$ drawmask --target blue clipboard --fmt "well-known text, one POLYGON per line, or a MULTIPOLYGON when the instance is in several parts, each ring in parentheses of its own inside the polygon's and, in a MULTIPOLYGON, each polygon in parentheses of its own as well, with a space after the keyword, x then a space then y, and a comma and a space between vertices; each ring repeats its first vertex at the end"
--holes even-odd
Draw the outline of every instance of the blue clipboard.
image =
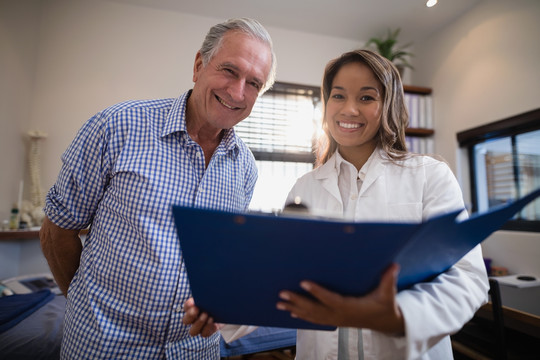
POLYGON ((281 327, 289 328, 330 330, 334 327, 323 326, 290 317, 290 313, 277 310, 278 293, 284 289, 305 293, 299 286, 300 281, 309 279, 329 289, 345 295, 365 295, 378 285, 382 273, 393 261, 401 265, 397 290, 403 290, 419 282, 427 281, 448 269, 526 205, 540 195, 540 189, 510 204, 492 209, 486 213, 474 215, 464 221, 457 221, 458 211, 433 218, 421 223, 363 223, 313 218, 265 214, 238 213, 177 206, 173 206, 173 214, 195 303, 219 323, 281 327))

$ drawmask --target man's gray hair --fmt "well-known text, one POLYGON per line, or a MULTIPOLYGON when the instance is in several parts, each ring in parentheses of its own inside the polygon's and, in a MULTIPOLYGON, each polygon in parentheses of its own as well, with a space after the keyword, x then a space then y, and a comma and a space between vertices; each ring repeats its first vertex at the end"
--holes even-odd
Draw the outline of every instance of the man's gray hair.
POLYGON ((264 43, 267 44, 270 49, 272 57, 272 62, 270 72, 260 92, 260 95, 270 88, 271 88, 275 80, 277 63, 273 47, 272 39, 266 29, 256 20, 248 18, 238 18, 236 19, 230 19, 222 23, 215 25, 210 29, 205 38, 201 47, 200 52, 202 56, 203 66, 206 66, 220 48, 222 44, 222 39, 227 32, 233 30, 240 31, 259 40, 264 43))

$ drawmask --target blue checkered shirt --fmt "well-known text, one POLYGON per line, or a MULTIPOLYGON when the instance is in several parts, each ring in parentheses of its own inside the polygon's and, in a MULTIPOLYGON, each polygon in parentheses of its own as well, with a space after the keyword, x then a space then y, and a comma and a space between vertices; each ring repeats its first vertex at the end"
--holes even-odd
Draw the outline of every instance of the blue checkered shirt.
POLYGON ((246 210, 251 199, 257 176, 255 161, 247 146, 235 135, 234 130, 227 129, 206 170, 202 148, 190 138, 186 129, 185 112, 189 90, 177 99, 124 102, 111 107, 91 118, 81 129, 62 157, 63 165, 57 181, 47 194, 45 212, 54 224, 67 229, 81 229, 91 225, 91 229, 84 243, 79 268, 69 287, 62 352, 63 359, 219 359, 219 334, 206 338, 189 336, 187 327, 182 324, 182 305, 191 294, 172 214, 172 204, 236 211, 246 210))

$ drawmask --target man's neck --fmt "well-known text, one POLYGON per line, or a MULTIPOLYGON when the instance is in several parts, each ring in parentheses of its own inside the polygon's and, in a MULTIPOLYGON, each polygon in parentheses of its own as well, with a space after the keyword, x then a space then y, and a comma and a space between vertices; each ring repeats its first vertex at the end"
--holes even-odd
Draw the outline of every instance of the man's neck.
POLYGON ((186 128, 188 133, 192 140, 193 140, 199 144, 203 150, 205 158, 205 165, 207 167, 214 152, 220 143, 223 136, 223 130, 209 125, 207 121, 196 114, 189 105, 189 98, 186 111, 186 128))

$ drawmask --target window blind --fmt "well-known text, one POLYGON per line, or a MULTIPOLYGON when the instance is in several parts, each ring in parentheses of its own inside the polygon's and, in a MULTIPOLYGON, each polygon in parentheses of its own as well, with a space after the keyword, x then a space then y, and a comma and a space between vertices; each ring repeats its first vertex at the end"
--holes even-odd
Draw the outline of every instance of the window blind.
POLYGON ((313 146, 320 130, 320 124, 321 118, 319 88, 315 87, 285 83, 276 83, 273 87, 258 99, 250 116, 235 126, 235 131, 251 149, 257 161, 259 177, 250 206, 251 210, 271 212, 280 210, 283 206, 287 195, 297 178, 312 170, 314 161, 313 146))

